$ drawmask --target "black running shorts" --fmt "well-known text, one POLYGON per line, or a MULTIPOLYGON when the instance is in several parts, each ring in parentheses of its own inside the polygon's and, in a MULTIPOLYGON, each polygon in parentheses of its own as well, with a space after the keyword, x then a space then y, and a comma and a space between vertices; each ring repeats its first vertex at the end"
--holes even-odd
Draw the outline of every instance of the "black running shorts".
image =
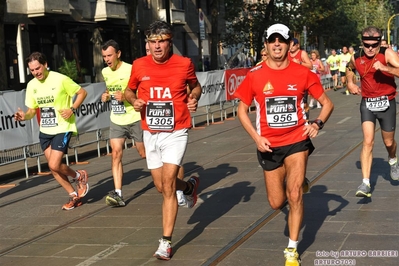
POLYGON ((381 129, 386 132, 391 132, 395 131, 396 125, 396 99, 394 98, 388 102, 390 106, 384 111, 374 112, 367 109, 365 99, 363 98, 360 105, 361 121, 362 123, 366 121, 370 121, 376 124, 376 120, 378 120, 380 125, 381 129))
POLYGON ((310 139, 308 139, 303 141, 290 145, 272 148, 272 152, 260 152, 258 149, 257 152, 258 160, 260 164, 265 171, 270 171, 274 170, 283 165, 285 158, 292 154, 308 150, 310 155, 315 149, 310 139))

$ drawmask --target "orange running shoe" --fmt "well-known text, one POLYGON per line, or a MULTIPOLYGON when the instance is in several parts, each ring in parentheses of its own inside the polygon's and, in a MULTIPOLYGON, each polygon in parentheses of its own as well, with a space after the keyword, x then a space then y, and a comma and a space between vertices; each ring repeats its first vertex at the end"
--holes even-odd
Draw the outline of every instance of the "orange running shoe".
POLYGON ((77 170, 80 174, 79 178, 76 179, 76 185, 77 193, 80 198, 84 197, 88 192, 89 190, 88 179, 88 175, 86 171, 84 170, 77 170))
POLYGON ((82 205, 82 203, 80 197, 76 196, 72 197, 70 197, 68 202, 62 206, 62 209, 65 210, 70 210, 74 209, 74 208, 82 205))

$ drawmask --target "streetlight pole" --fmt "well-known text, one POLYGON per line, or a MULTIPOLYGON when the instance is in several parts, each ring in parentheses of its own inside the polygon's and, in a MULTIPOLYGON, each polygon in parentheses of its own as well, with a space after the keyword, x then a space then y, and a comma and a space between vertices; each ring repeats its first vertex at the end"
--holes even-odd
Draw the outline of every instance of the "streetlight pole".
POLYGON ((387 38, 388 36, 387 42, 389 46, 390 42, 390 23, 391 21, 394 17, 399 15, 399 13, 392 15, 389 19, 387 25, 387 36, 388 34, 387 38))

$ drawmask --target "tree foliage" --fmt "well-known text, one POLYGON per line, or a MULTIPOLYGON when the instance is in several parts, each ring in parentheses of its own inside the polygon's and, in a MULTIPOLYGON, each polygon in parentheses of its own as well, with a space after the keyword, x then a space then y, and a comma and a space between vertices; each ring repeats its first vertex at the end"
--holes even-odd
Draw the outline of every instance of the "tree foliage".
POLYGON ((225 0, 225 9, 226 31, 221 37, 225 47, 239 46, 243 45, 246 49, 250 49, 256 51, 258 55, 264 44, 263 36, 267 27, 277 22, 285 23, 289 26, 287 22, 294 21, 298 15, 299 9, 298 10, 299 5, 297 0, 261 0, 255 3, 251 3, 240 0, 225 0))
POLYGON ((383 29, 387 28, 387 22, 389 18, 393 13, 393 9, 388 0, 305 0, 301 1, 293 0, 275 0, 273 1, 261 0, 254 4, 239 0, 225 0, 226 8, 225 17, 227 25, 226 32, 223 36, 224 46, 238 46, 243 45, 248 49, 253 46, 257 52, 260 50, 263 44, 262 36, 266 28, 277 21, 287 25, 296 36, 303 35, 304 25, 306 28, 307 46, 315 47, 323 54, 326 46, 328 48, 340 48, 344 46, 356 45, 360 44, 360 32, 366 26, 372 25, 383 29))

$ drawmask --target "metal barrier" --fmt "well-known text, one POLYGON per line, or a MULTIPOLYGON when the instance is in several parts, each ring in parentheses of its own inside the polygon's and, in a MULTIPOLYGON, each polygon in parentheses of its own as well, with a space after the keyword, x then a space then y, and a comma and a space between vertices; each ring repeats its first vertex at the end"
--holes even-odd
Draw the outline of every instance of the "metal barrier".
POLYGON ((10 164, 15 162, 24 161, 25 170, 26 178, 28 178, 29 177, 28 168, 27 156, 26 147, 20 147, 16 148, 0 151, 0 166, 10 164))
MULTIPOLYGON (((98 156, 99 158, 101 156, 100 149, 101 134, 101 130, 95 130, 91 131, 85 132, 81 134, 77 134, 76 136, 72 136, 69 146, 69 148, 74 150, 75 162, 75 163, 79 163, 78 154, 78 148, 95 143, 97 144, 97 148, 98 156), (95 136, 93 139, 93 135, 95 136)), ((67 155, 66 157, 66 162, 68 166, 69 164, 69 159, 67 155)))
POLYGON ((40 157, 44 155, 44 153, 41 148, 40 143, 36 143, 31 145, 30 145, 26 147, 26 155, 31 158, 36 158, 37 162, 38 173, 41 173, 41 166, 40 157))

